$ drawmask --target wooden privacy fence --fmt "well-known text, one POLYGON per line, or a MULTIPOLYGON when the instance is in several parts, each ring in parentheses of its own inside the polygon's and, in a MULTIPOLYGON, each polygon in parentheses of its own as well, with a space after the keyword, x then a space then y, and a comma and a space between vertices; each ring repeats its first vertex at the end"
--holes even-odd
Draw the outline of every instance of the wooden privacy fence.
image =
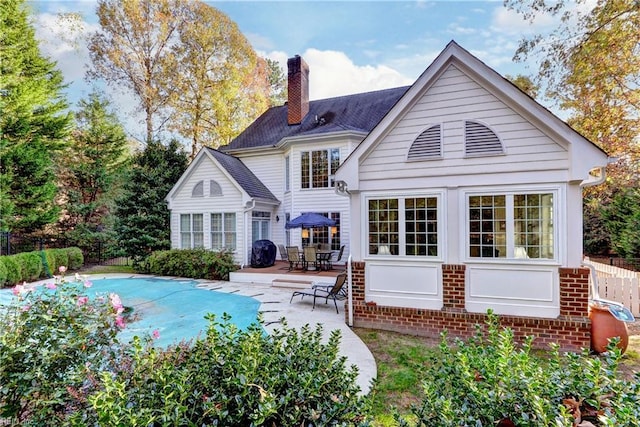
POLYGON ((622 304, 632 312, 635 317, 640 317, 640 273, 620 268, 613 266, 590 261, 595 267, 598 279, 598 290, 600 298, 618 302, 622 304))

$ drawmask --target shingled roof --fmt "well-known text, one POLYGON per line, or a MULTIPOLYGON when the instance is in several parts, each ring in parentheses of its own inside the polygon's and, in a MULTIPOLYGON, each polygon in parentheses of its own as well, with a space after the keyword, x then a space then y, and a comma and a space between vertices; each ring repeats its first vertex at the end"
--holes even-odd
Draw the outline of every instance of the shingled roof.
POLYGON ((276 146, 283 138, 318 135, 344 131, 352 131, 368 133, 373 129, 409 88, 409 86, 401 87, 318 100, 309 102, 309 112, 299 125, 287 125, 287 105, 270 108, 257 119, 229 144, 219 148, 225 152, 234 152, 250 149, 276 146))
POLYGON ((211 148, 205 147, 205 148, 233 178, 250 197, 279 203, 279 200, 273 194, 251 171, 240 159, 211 148))

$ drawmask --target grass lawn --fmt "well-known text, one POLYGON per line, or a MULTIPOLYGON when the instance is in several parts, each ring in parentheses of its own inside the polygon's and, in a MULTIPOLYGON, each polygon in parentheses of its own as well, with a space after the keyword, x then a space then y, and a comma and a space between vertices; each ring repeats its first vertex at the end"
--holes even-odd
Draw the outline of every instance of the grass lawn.
MULTIPOLYGON (((395 426, 391 412, 391 407, 396 407, 400 414, 409 415, 411 405, 420 403, 422 395, 421 382, 424 378, 424 368, 431 358, 438 357, 438 350, 439 339, 409 336, 391 332, 384 331, 355 328, 354 331, 370 349, 376 360, 378 378, 373 390, 373 410, 374 420, 373 427, 395 426)), ((640 372, 640 321, 636 321, 630 329, 629 345, 620 368, 620 375, 628 379, 632 378, 635 373, 640 372)))

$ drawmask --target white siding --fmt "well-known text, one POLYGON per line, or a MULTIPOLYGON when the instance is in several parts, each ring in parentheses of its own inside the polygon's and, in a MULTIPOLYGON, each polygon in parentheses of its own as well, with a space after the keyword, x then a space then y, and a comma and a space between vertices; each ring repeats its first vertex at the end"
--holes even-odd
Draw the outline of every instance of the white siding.
POLYGON ((451 65, 396 125, 377 145, 362 162, 360 168, 360 185, 369 180, 383 180, 440 177, 468 176, 472 182, 475 175, 490 173, 497 184, 505 180, 499 174, 524 173, 535 173, 548 170, 568 171, 568 152, 561 146, 549 138, 520 115, 454 66, 451 65), (502 141, 506 155, 464 158, 464 120, 476 120, 490 127, 502 141), (417 136, 428 126, 441 123, 443 130, 443 159, 406 162, 406 158, 409 148, 417 136))
POLYGON ((236 212, 236 236, 237 248, 234 258, 237 263, 243 263, 243 255, 246 250, 242 245, 245 241, 244 230, 244 217, 242 213, 242 206, 244 205, 243 194, 234 183, 230 181, 224 173, 207 157, 203 156, 200 161, 192 170, 190 174, 173 195, 171 217, 171 248, 180 248, 180 214, 202 213, 204 217, 204 248, 211 248, 210 212, 236 212), (209 197, 209 180, 214 180, 221 186, 222 196, 216 197, 209 197), (200 181, 204 181, 204 197, 192 197, 192 188, 200 181))

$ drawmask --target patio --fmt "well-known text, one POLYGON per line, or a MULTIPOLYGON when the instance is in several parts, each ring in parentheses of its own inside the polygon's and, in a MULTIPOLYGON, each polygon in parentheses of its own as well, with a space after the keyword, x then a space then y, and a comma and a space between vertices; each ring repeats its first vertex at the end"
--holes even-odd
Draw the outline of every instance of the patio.
POLYGON ((339 273, 345 270, 345 264, 334 264, 332 270, 311 270, 297 269, 289 270, 289 261, 277 260, 273 266, 262 268, 253 268, 249 266, 245 266, 239 270, 230 273, 229 281, 238 283, 265 284, 282 288, 303 288, 308 287, 314 282, 320 281, 324 282, 333 280, 339 273))

